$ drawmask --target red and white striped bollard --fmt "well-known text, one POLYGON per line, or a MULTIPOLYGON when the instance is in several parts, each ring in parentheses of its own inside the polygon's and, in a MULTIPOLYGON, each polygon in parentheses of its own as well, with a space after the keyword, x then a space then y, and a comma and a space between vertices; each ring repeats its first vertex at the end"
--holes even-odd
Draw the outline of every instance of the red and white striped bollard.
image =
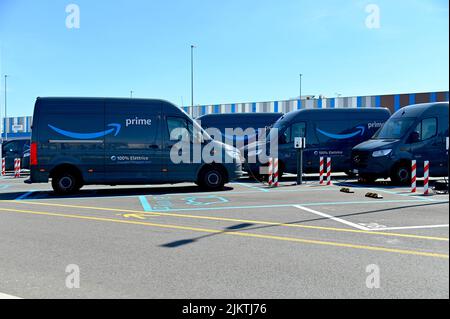
POLYGON ((331 182, 331 167, 332 161, 331 157, 328 157, 327 160, 327 184, 329 187, 332 183, 331 182))
POLYGON ((319 174, 320 172, 319 181, 322 186, 324 182, 324 157, 320 157, 320 165, 319 174))
POLYGON ((429 161, 425 161, 424 164, 424 195, 430 195, 429 188, 429 161))
POLYGON ((1 171, 1 175, 4 176, 6 175, 6 158, 2 158, 1 171))
POLYGON ((411 173, 411 191, 412 193, 416 193, 417 191, 417 162, 416 160, 412 160, 411 173))
POLYGON ((273 158, 269 158, 268 175, 268 183, 269 187, 272 187, 273 181, 273 158))
POLYGON ((279 187, 279 162, 278 158, 275 158, 274 161, 274 168, 273 177, 274 175, 273 182, 273 186, 275 187, 279 187))
POLYGON ((20 178, 21 164, 21 159, 16 158, 14 161, 14 173, 15 171, 14 177, 16 178, 20 178))

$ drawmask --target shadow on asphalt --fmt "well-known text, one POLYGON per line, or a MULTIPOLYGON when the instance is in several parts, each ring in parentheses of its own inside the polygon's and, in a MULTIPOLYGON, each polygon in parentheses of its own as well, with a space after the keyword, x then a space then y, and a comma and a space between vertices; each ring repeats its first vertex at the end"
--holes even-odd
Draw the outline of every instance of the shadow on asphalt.
MULTIPOLYGON (((325 217, 321 217, 319 218, 308 219, 302 220, 282 223, 270 225, 266 225, 251 227, 255 224, 246 223, 228 227, 223 230, 218 232, 189 239, 180 240, 161 245, 160 247, 169 248, 176 248, 197 242, 199 240, 232 232, 247 231, 272 228, 277 227, 284 225, 298 225, 306 223, 314 222, 318 221, 329 220, 329 218, 325 217)), ((432 203, 428 203, 412 205, 407 205, 391 208, 379 209, 362 212, 339 215, 334 217, 340 218, 363 215, 380 213, 390 211, 394 212, 395 211, 420 207, 430 207, 430 206, 447 204, 450 202, 446 202, 432 203)))
MULTIPOLYGON (((153 187, 127 188, 88 190, 82 190, 76 194, 72 195, 58 195, 51 191, 34 191, 23 199, 29 200, 34 199, 65 199, 88 198, 118 197, 131 196, 163 195, 190 193, 208 193, 208 191, 200 188, 200 187, 193 185, 194 186, 153 187)), ((0 195, 0 201, 5 200, 16 200, 28 193, 26 192, 2 192, 0 195)), ((235 188, 226 186, 222 191, 225 192, 231 191, 235 188)))

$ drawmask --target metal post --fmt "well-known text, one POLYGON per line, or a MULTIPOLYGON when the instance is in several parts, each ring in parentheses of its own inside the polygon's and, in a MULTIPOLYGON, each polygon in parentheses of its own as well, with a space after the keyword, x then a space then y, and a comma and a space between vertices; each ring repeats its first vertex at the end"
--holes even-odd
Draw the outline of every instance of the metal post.
POLYGON ((3 127, 4 126, 5 139, 7 142, 8 138, 6 125, 7 113, 7 79, 8 75, 6 75, 4 76, 5 80, 4 87, 4 99, 5 103, 4 107, 5 107, 4 123, 3 127))
POLYGON ((300 88, 299 95, 300 93, 299 98, 301 101, 302 97, 302 78, 303 74, 300 74, 300 88))
POLYGON ((193 54, 194 56, 194 50, 195 46, 193 45, 191 45, 191 115, 195 114, 194 113, 194 59, 193 54))
POLYGON ((302 185, 303 183, 303 149, 297 149, 297 185, 302 185))

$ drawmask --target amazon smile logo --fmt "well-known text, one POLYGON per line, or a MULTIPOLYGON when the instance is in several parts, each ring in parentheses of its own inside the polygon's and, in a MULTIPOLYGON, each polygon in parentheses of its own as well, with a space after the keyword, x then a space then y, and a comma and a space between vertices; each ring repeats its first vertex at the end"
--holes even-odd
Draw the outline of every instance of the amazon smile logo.
POLYGON ((357 129, 354 133, 344 134, 334 134, 326 132, 318 128, 316 128, 317 131, 322 134, 330 138, 335 139, 347 139, 352 138, 358 136, 358 135, 363 136, 365 132, 365 127, 363 126, 357 126, 356 129, 357 129))
POLYGON ((88 133, 84 133, 72 132, 61 129, 56 127, 49 124, 48 126, 54 131, 66 137, 67 137, 80 140, 86 140, 98 138, 114 133, 114 137, 118 135, 121 129, 121 124, 113 123, 107 125, 108 127, 112 127, 112 128, 104 131, 88 133))

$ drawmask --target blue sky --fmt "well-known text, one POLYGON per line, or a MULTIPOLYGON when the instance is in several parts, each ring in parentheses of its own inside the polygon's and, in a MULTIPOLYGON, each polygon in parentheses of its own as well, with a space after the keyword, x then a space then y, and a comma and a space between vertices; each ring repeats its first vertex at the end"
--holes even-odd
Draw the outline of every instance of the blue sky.
MULTIPOLYGON (((299 73, 303 73, 303 93, 333 97, 338 93, 347 96, 449 90, 449 42, 448 0, 374 0, 370 1, 334 0, 225 0, 116 0, 0 0, 0 74, 8 74, 8 116, 31 115, 36 96, 129 96, 132 89, 135 97, 166 99, 178 104, 190 105, 190 43, 195 44, 195 104, 211 104, 289 99, 299 95, 299 73), (80 29, 66 29, 66 6, 71 3, 77 4, 80 9, 80 29), (365 23, 368 14, 364 8, 372 2, 380 7, 380 29, 368 29, 365 23)), ((1 104, 3 109, 3 79, 2 75, 1 104)))

